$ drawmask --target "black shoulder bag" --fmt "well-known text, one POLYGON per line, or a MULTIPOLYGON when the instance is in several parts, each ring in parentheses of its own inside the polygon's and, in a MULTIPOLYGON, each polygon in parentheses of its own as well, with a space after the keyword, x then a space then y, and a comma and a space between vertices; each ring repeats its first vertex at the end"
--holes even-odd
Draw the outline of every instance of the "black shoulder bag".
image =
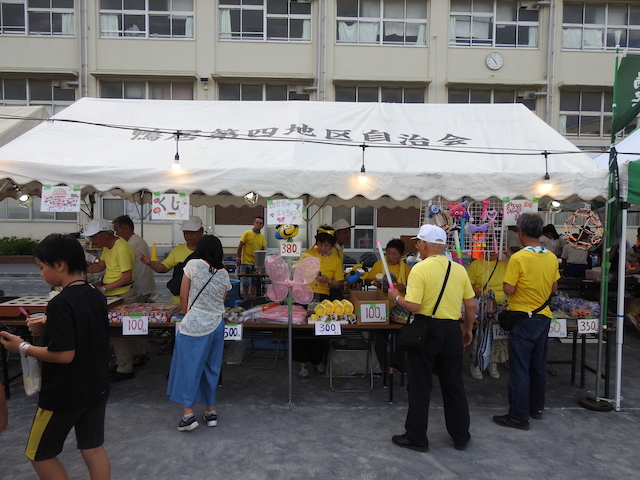
POLYGON ((498 314, 499 323, 501 328, 507 331, 511 330, 514 326, 522 322, 525 318, 530 318, 541 311, 549 304, 551 297, 542 305, 531 312, 516 311, 504 310, 498 314))
MULTIPOLYGON (((404 351, 417 353, 423 350, 429 327, 428 323, 420 322, 417 323, 410 318, 409 320, 402 328, 396 339, 396 344, 397 348, 404 351)), ((442 288, 433 310, 431 317, 433 318, 436 312, 444 292, 447 283, 451 268, 451 261, 449 261, 442 288)))

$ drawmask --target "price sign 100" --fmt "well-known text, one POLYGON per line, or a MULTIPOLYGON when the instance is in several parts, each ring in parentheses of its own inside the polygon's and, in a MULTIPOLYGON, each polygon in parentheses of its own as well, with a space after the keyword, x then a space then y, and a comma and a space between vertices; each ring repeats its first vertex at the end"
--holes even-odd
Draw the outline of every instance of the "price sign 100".
POLYGON ((127 316, 123 317, 122 322, 122 335, 148 335, 148 316, 132 315, 134 316, 127 316))
POLYGON ((385 322, 387 317, 386 316, 386 305, 383 303, 378 303, 372 302, 368 304, 363 303, 360 307, 361 322, 385 322))

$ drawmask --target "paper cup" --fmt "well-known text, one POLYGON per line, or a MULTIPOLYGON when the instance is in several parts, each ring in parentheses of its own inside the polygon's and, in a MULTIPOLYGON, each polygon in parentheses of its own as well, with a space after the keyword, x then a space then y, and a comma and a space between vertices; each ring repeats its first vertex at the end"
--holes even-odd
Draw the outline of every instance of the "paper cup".
POLYGON ((32 314, 27 318, 27 322, 28 324, 41 323, 46 320, 46 314, 42 313, 34 313, 36 314, 32 314))

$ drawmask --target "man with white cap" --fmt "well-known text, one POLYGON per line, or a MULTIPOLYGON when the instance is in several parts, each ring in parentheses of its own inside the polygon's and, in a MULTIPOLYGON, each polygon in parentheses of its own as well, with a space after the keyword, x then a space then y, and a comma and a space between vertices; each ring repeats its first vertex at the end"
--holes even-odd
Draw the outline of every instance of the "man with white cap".
MULTIPOLYGON (((132 287, 134 280, 134 264, 135 254, 133 249, 127 241, 116 236, 110 223, 104 219, 94 219, 89 222, 82 234, 89 239, 94 247, 102 249, 101 257, 97 263, 87 268, 87 273, 97 273, 105 271, 101 285, 97 288, 106 296, 121 296, 124 304, 135 303, 137 293, 132 287)), ((116 370, 110 374, 110 381, 118 381, 130 379, 134 377, 133 369, 134 365, 134 347, 132 338, 118 337, 113 337, 111 341, 116 359, 116 370)))
MULTIPOLYGON (((332 224, 332 227, 336 241, 332 252, 338 256, 344 272, 344 250, 345 246, 350 246, 351 230, 354 226, 349 224, 348 220, 341 218, 332 224)), ((337 299, 342 300, 342 284, 340 288, 330 290, 330 295, 331 299, 337 299)))
MULTIPOLYGON (((188 220, 183 221, 180 228, 186 242, 173 248, 165 260, 161 262, 153 261, 146 255, 140 255, 141 261, 157 273, 165 273, 174 268, 179 264, 186 263, 186 258, 194 252, 198 243, 204 235, 204 231, 202 219, 198 216, 190 216, 188 220)), ((180 299, 179 295, 172 295, 172 303, 175 305, 180 305, 180 299)))
POLYGON ((340 259, 343 264, 344 258, 344 250, 345 246, 349 246, 351 237, 351 229, 355 227, 349 223, 346 219, 342 218, 333 223, 332 227, 335 233, 336 243, 334 247, 334 253, 336 253, 340 259))
POLYGON ((444 254, 447 236, 443 229, 434 225, 422 225, 416 238, 418 249, 423 260, 414 266, 409 275, 405 298, 395 290, 389 290, 388 297, 391 301, 415 314, 414 322, 427 326, 427 334, 422 351, 408 353, 408 398, 409 406, 405 424, 406 434, 393 436, 392 441, 397 446, 423 452, 429 451, 427 432, 430 395, 432 387, 432 373, 438 376, 442 392, 446 426, 457 450, 465 450, 470 440, 469 427, 470 420, 467 400, 463 382, 463 348, 471 343, 476 308, 474 300, 474 292, 464 267, 448 260, 444 254), (463 302, 465 307, 464 325, 460 327, 461 309, 463 302))

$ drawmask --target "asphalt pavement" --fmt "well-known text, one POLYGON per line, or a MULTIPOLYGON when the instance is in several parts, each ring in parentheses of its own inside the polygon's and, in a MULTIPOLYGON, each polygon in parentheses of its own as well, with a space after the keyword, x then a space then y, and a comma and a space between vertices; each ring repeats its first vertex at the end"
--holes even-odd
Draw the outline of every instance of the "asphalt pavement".
MULTIPOLYGON (((445 429, 441 395, 436 381, 431 400, 429 433, 430 451, 424 454, 393 446, 391 436, 402 433, 407 406, 406 386, 400 386, 398 373, 395 377, 395 392, 393 405, 379 376, 371 393, 340 393, 331 391, 327 377, 314 375, 306 385, 294 379, 292 400, 289 404, 286 359, 278 360, 273 370, 250 368, 246 365, 271 365, 270 359, 246 358, 243 365, 224 365, 223 383, 218 392, 219 426, 210 429, 203 423, 192 432, 177 432, 181 407, 169 401, 165 393, 170 357, 158 354, 162 339, 153 338, 150 343, 151 361, 136 370, 136 378, 113 385, 107 409, 105 446, 112 462, 112 479, 196 479, 353 479, 586 479, 635 478, 640 467, 638 436, 640 417, 640 387, 636 380, 640 362, 640 333, 631 329, 625 336, 621 411, 598 412, 581 408, 578 399, 594 395, 595 375, 587 371, 584 389, 570 383, 570 365, 560 364, 549 367, 547 405, 542 420, 532 420, 529 432, 494 425, 491 416, 507 413, 507 367, 500 364, 501 379, 473 380, 468 374, 468 359, 465 365, 465 382, 470 406, 472 439, 466 451, 456 451, 445 429)), ((36 477, 23 453, 37 399, 27 396, 18 380, 11 388, 9 429, 0 435, 0 478, 8 480, 32 479, 36 477)), ((0 287, 8 295, 45 294, 49 289, 38 276, 37 268, 0 266, 0 287)), ((60 457, 72 479, 86 479, 87 474, 71 433, 60 457)), ((550 360, 567 360, 571 354, 571 345, 554 339, 550 341, 550 360)), ((596 344, 587 344, 587 363, 595 365, 596 344)), ((10 361, 10 373, 19 372, 19 362, 14 355, 10 361)), ((168 279, 159 275, 158 284, 161 290, 168 279)), ((203 406, 197 405, 195 411, 200 418, 203 406)))

